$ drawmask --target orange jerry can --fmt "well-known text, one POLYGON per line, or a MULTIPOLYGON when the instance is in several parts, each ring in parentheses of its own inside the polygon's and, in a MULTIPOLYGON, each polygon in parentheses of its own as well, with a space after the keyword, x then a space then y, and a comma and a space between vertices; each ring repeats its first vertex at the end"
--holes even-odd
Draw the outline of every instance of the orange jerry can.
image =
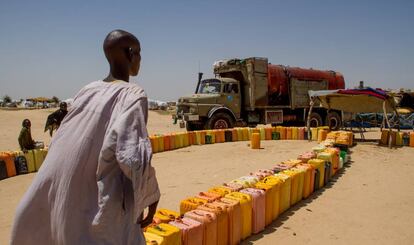
POLYGON ((227 244, 234 245, 239 244, 241 239, 242 225, 241 213, 241 209, 239 201, 234 200, 225 198, 221 198, 221 199, 210 204, 212 205, 220 207, 221 207, 227 212, 228 218, 228 233, 229 243, 227 244))
POLYGON ((409 143, 410 147, 414 147, 414 132, 410 132, 409 141, 409 143))
POLYGON ((217 233, 218 227, 217 222, 217 218, 215 214, 211 212, 196 209, 188 212, 184 214, 184 217, 192 219, 197 221, 203 224, 204 231, 203 232, 203 241, 202 245, 217 245, 217 233))
POLYGON ((237 129, 233 129, 235 128, 231 129, 232 136, 232 140, 233 142, 238 141, 238 136, 237 129))
POLYGON ((260 134, 258 133, 252 133, 251 140, 251 149, 260 149, 260 134))
POLYGON ((157 153, 158 151, 158 138, 155 136, 151 136, 149 137, 150 139, 151 144, 152 148, 152 152, 154 153, 157 153))
POLYGON ((327 136, 327 130, 321 129, 323 130, 319 130, 318 133, 318 141, 319 143, 323 141, 325 141, 325 140, 327 136))
POLYGON ((389 136, 389 131, 387 130, 383 130, 381 131, 381 135, 380 144, 382 145, 386 145, 388 144, 389 136))
POLYGON ((275 186, 269 185, 262 182, 257 182, 255 188, 263 190, 265 193, 265 224, 266 226, 273 222, 273 216, 274 212, 278 213, 279 211, 279 190, 280 186, 279 185, 275 186), (277 192, 277 197, 276 194, 276 190, 277 192), (276 204, 274 203, 277 202, 276 204))
MULTIPOLYGON (((284 201, 286 197, 283 197, 281 192, 282 184, 284 184, 283 180, 279 177, 273 176, 269 176, 265 178, 260 182, 259 182, 256 188, 258 187, 262 189, 267 189, 263 186, 265 185, 269 186, 273 189, 271 189, 268 194, 273 197, 272 198, 271 216, 271 219, 274 220, 279 216, 281 208, 282 201, 284 201)), ((289 198, 290 196, 290 185, 289 187, 289 198)), ((290 203, 290 198, 289 200, 289 205, 290 203)))
POLYGON ((171 136, 169 135, 164 135, 163 138, 164 147, 164 151, 168 151, 171 150, 171 146, 170 142, 171 136))
POLYGON ((293 139, 292 136, 292 127, 287 127, 286 130, 286 139, 289 140, 293 139))
POLYGON ((212 202, 221 198, 221 195, 217 194, 218 193, 206 192, 200 192, 197 196, 197 198, 199 198, 207 200, 208 202, 212 202))
POLYGON ((14 156, 12 153, 6 152, 0 152, 0 160, 4 161, 5 165, 6 165, 7 177, 12 177, 16 175, 16 170, 14 162, 14 156))
POLYGON ((207 203, 203 205, 202 205, 197 208, 197 210, 202 210, 210 212, 215 214, 217 218, 217 244, 220 245, 227 245, 229 241, 229 237, 228 228, 229 224, 228 215, 227 211, 222 207, 210 204, 211 203, 207 203))
POLYGON ((175 135, 171 134, 169 134, 169 142, 170 140, 169 144, 170 142, 169 146, 170 150, 172 150, 176 149, 176 144, 175 139, 176 139, 175 135))
POLYGON ((308 164, 303 164, 299 165, 295 168, 302 169, 305 171, 304 179, 303 192, 303 198, 306 198, 310 196, 310 195, 313 191, 314 187, 315 169, 312 165, 308 164))
POLYGON ((196 245, 203 244, 203 225, 199 222, 195 220, 188 218, 184 217, 182 218, 178 218, 168 223, 180 229, 181 231, 181 235, 182 245, 196 245))
POLYGON ((285 127, 280 127, 280 139, 285 140, 287 139, 287 128, 285 127))
POLYGON ((272 129, 271 127, 269 128, 265 128, 265 140, 272 140, 272 129))

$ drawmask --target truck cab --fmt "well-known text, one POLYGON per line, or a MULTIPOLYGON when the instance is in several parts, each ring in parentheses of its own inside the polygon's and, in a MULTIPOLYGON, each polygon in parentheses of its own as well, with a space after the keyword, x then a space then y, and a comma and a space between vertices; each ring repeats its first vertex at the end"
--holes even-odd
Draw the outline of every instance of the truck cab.
POLYGON ((229 128, 233 127, 236 121, 240 116, 240 103, 241 98, 240 91, 240 82, 232 78, 224 78, 218 77, 216 78, 206 79, 199 81, 195 94, 188 96, 181 97, 178 101, 176 119, 184 120, 187 130, 192 130, 208 128, 229 128))

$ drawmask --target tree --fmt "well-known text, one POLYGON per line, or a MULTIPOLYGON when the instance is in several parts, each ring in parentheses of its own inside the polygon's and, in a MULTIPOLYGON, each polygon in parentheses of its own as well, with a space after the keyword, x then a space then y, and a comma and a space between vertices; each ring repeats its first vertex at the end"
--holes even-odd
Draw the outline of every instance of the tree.
POLYGON ((58 97, 54 96, 53 95, 52 99, 54 103, 58 104, 60 101, 60 99, 58 97))
POLYGON ((6 103, 11 103, 12 101, 11 97, 7 95, 6 94, 3 98, 3 102, 6 103))

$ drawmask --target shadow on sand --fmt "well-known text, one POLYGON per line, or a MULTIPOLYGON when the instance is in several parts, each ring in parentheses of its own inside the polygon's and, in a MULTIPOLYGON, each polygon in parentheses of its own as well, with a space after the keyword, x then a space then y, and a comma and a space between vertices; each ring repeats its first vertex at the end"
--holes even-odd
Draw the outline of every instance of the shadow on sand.
MULTIPOLYGON (((338 171, 324 187, 313 193, 307 198, 299 202, 292 206, 285 212, 279 215, 279 217, 270 224, 261 232, 257 234, 254 234, 249 237, 241 242, 241 244, 246 245, 250 245, 264 237, 266 235, 272 233, 282 226, 289 218, 291 216, 298 210, 305 207, 319 197, 322 193, 328 189, 332 188, 337 181, 344 175, 348 168, 352 166, 353 161, 351 159, 342 169, 338 171)), ((352 153, 350 149, 349 154, 352 153)))

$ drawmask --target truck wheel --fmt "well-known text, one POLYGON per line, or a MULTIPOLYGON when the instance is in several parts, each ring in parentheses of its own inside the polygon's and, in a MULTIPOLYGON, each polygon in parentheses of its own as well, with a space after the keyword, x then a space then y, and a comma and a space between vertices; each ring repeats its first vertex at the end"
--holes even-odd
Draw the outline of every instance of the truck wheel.
POLYGON ((321 116, 317 113, 316 112, 312 112, 310 116, 310 126, 313 127, 317 127, 322 126, 323 123, 322 120, 321 116))
POLYGON ((340 115, 336 112, 329 112, 326 118, 326 123, 328 127, 330 122, 330 128, 333 130, 339 130, 341 126, 341 119, 340 115))
POLYGON ((223 113, 216 113, 207 121, 206 126, 207 129, 220 129, 233 128, 234 122, 233 118, 228 115, 229 114, 223 113))

